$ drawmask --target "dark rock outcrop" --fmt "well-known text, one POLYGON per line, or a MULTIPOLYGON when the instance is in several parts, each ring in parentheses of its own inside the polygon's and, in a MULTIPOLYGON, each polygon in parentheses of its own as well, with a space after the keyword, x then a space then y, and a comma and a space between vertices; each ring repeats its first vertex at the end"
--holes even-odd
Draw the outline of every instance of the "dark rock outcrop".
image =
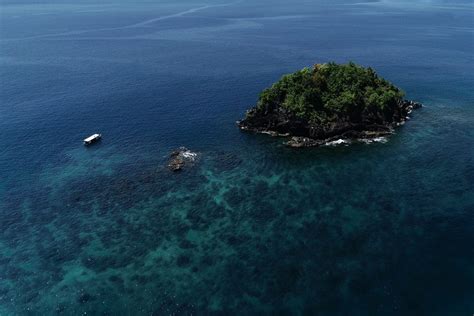
POLYGON ((291 136, 291 139, 285 142, 286 145, 297 148, 319 146, 338 139, 367 139, 380 137, 389 135, 394 132, 394 128, 404 124, 413 110, 421 108, 422 104, 417 102, 406 100, 400 100, 391 118, 388 119, 380 115, 367 113, 357 120, 352 120, 348 117, 342 117, 323 125, 312 124, 307 120, 296 117, 281 107, 274 111, 270 111, 262 113, 253 108, 247 111, 245 119, 236 122, 241 130, 259 133, 268 134, 272 136, 291 136))
POLYGON ((238 122, 239 127, 244 130, 268 134, 274 136, 293 136, 286 144, 293 147, 309 147, 342 140, 376 138, 391 134, 396 126, 403 125, 409 114, 415 109, 421 107, 420 103, 404 100, 404 92, 388 81, 381 77, 370 67, 366 68, 351 62, 347 64, 328 63, 324 64, 315 64, 312 68, 307 67, 293 73, 282 76, 279 80, 261 92, 256 105, 246 113, 245 119, 238 122))
POLYGON ((185 166, 186 165, 190 165, 194 163, 197 157, 197 154, 189 150, 185 147, 180 147, 172 152, 170 155, 170 159, 168 164, 168 168, 172 171, 181 171, 185 166))

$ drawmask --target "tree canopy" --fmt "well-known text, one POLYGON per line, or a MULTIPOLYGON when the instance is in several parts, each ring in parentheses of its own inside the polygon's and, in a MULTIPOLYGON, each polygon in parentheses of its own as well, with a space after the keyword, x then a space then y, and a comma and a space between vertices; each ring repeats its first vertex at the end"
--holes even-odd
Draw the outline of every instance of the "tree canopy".
POLYGON ((305 68, 292 74, 285 75, 277 82, 260 94, 256 109, 260 113, 267 113, 277 110, 282 110, 299 118, 304 119, 312 123, 319 124, 342 118, 351 121, 369 121, 371 117, 391 119, 399 100, 403 99, 404 93, 391 83, 377 75, 373 69, 359 66, 351 62, 347 64, 340 65, 335 63, 318 64, 311 68, 305 68))

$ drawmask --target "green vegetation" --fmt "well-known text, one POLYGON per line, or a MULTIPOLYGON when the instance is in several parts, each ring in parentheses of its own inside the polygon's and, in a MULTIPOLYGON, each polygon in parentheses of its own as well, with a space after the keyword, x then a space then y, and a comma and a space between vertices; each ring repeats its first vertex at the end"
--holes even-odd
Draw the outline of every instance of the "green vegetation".
POLYGON ((354 122, 371 121, 391 121, 398 103, 403 98, 404 93, 392 84, 377 75, 373 69, 359 66, 351 62, 345 65, 339 65, 334 63, 318 64, 311 68, 305 68, 292 74, 283 76, 280 80, 261 93, 256 109, 256 114, 272 113, 277 110, 281 110, 300 119, 304 119, 313 124, 322 124, 337 120, 342 120, 354 122))

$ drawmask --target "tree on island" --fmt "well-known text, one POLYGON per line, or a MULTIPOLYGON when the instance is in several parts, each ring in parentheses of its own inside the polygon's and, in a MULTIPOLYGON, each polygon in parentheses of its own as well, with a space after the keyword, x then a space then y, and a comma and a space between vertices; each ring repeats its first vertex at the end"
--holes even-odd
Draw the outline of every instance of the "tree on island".
POLYGON ((388 132, 392 124, 404 121, 408 112, 412 109, 415 103, 403 100, 404 93, 390 82, 378 76, 372 68, 364 68, 351 62, 343 65, 334 63, 318 64, 311 68, 305 68, 292 74, 285 75, 269 88, 262 91, 255 107, 247 112, 246 118, 238 124, 244 129, 265 132, 283 133, 296 136, 305 136, 317 139, 325 138, 348 132, 378 130, 382 132, 388 132))

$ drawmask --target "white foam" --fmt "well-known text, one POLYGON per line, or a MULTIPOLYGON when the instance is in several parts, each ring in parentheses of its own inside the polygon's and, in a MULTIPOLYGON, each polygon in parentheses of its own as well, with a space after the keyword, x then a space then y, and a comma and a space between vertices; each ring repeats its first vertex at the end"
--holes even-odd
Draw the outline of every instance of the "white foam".
POLYGON ((371 138, 365 139, 367 138, 362 139, 358 139, 359 142, 362 142, 367 144, 376 143, 387 143, 388 141, 389 140, 385 137, 374 137, 376 138, 371 138))
POLYGON ((194 161, 197 156, 197 153, 192 152, 188 150, 184 151, 181 154, 182 157, 194 161))
POLYGON ((327 144, 324 145, 328 146, 332 146, 345 145, 350 144, 350 140, 344 139, 338 139, 336 140, 325 143, 327 144))

